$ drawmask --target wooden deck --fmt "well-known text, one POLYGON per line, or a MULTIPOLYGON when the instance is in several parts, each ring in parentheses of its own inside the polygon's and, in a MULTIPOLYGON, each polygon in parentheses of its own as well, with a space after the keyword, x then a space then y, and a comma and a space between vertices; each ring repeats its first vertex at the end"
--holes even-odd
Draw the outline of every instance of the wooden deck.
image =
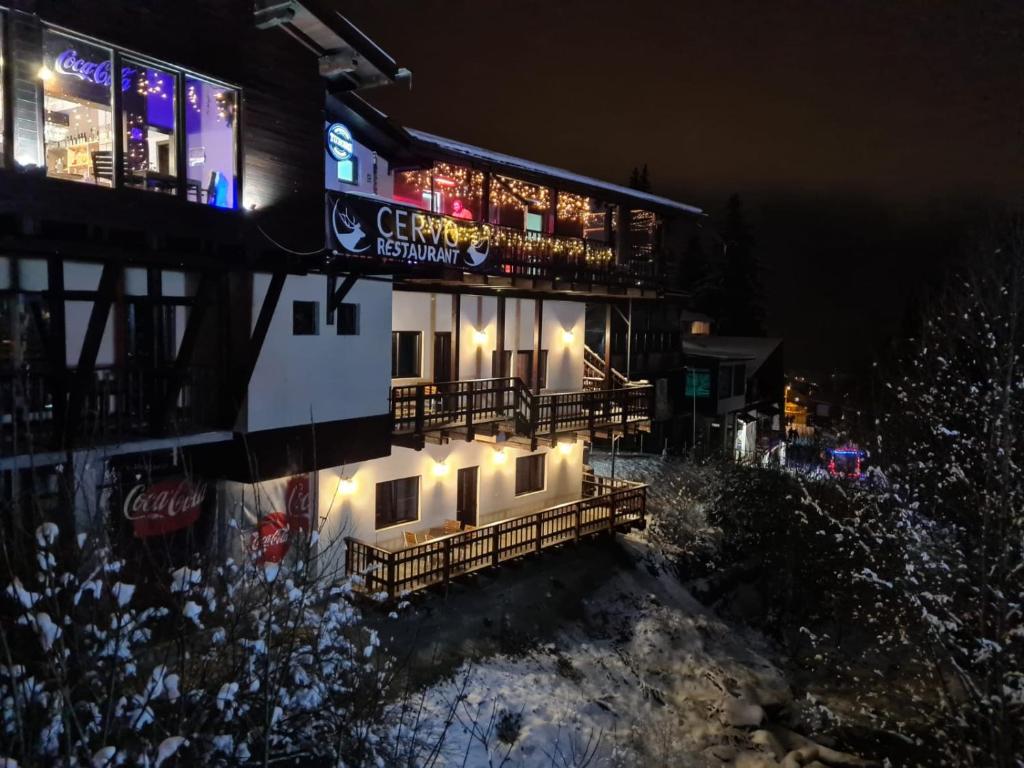
POLYGON ((347 538, 346 571, 348 575, 360 575, 364 580, 367 591, 375 593, 385 592, 391 597, 439 584, 446 585, 455 577, 492 567, 556 546, 605 532, 645 526, 646 485, 599 477, 590 477, 584 481, 582 497, 577 500, 393 551, 372 545, 353 538, 347 538))

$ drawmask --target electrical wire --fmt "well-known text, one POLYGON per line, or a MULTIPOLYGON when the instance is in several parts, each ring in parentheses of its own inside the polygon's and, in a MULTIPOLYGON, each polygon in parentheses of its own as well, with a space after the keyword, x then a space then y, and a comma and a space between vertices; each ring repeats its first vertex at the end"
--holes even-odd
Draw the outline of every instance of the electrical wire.
POLYGON ((305 252, 291 249, 278 242, 263 230, 261 226, 257 224, 256 227, 259 232, 271 243, 278 248, 290 254, 298 256, 311 256, 321 254, 329 249, 325 245, 316 250, 305 252))

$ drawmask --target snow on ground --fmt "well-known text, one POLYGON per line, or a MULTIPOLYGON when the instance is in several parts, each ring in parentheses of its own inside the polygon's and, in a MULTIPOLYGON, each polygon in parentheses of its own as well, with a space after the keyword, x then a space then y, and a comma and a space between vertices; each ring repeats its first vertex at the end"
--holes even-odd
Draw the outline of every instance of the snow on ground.
MULTIPOLYGON (((693 599, 671 574, 653 566, 651 550, 632 535, 620 541, 633 559, 633 565, 609 564, 617 572, 590 593, 581 596, 582 614, 553 638, 518 656, 495 655, 462 664, 452 677, 432 685, 411 706, 422 707, 417 735, 429 744, 445 734, 436 766, 506 766, 510 768, 636 766, 738 765, 747 768, 776 766, 775 756, 754 731, 765 714, 790 704, 790 690, 779 672, 755 651, 760 640, 727 625, 693 599)), ((397 739, 411 739, 410 726, 416 714, 408 714, 397 739)))

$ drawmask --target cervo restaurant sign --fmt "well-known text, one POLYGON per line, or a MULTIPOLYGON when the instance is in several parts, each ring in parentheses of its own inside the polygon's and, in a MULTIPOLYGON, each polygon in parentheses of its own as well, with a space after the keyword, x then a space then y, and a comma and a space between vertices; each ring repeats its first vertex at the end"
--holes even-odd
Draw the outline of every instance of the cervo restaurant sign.
POLYGON ((198 519, 207 490, 206 483, 194 483, 186 479, 170 479, 148 485, 143 483, 137 484, 128 492, 123 505, 124 516, 132 523, 134 535, 139 538, 145 538, 172 533, 190 526, 198 519))
POLYGON ((477 224, 397 205, 389 201, 329 192, 327 233, 332 249, 344 254, 370 256, 414 264, 444 266, 473 271, 485 271, 490 267, 492 246, 488 229, 477 224))

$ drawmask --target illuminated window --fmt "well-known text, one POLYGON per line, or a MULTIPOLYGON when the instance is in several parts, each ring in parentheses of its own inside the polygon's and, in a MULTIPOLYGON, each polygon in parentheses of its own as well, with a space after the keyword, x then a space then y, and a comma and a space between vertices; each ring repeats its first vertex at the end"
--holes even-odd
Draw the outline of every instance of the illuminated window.
POLYGON ((47 175, 51 177, 113 187, 114 169, 112 122, 112 96, 113 70, 111 50, 44 29, 43 38, 43 64, 38 74, 43 82, 45 124, 44 129, 45 160, 47 175))
POLYGON ((711 331, 710 323, 705 321, 692 321, 690 331, 691 335, 708 335, 711 331))
POLYGON ((126 185, 147 190, 177 194, 176 95, 176 74, 158 69, 126 59, 122 69, 123 101, 123 145, 126 185))
POLYGON ((185 80, 185 144, 189 198, 220 208, 238 208, 238 197, 236 117, 238 104, 238 91, 194 77, 188 76, 185 80))

